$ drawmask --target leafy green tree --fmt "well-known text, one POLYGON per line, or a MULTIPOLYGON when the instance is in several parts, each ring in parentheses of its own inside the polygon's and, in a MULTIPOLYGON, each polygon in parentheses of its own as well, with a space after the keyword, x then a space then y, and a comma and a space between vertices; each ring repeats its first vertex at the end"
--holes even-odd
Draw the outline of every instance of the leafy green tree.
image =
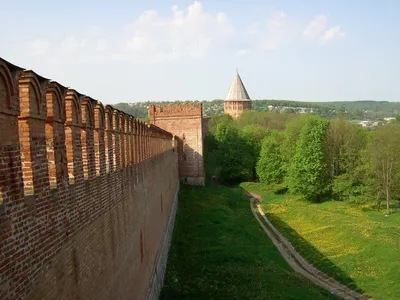
POLYGON ((326 155, 325 151, 326 133, 329 125, 329 121, 316 117, 308 118, 302 130, 296 147, 296 152, 294 156, 293 161, 288 171, 287 181, 289 188, 292 192, 303 194, 308 199, 315 201, 318 201, 330 191, 331 186, 326 155))
POLYGON ((260 155, 261 143, 266 133, 266 129, 256 124, 252 124, 254 125, 249 125, 244 127, 240 132, 240 134, 246 145, 250 155, 251 161, 251 165, 252 175, 250 179, 255 180, 257 175, 256 170, 256 165, 260 155))
POLYGON ((399 177, 400 171, 400 124, 389 124, 379 128, 372 136, 368 145, 368 152, 370 156, 370 170, 374 180, 376 191, 378 194, 385 195, 386 201, 386 215, 390 215, 390 205, 391 199, 399 192, 395 189, 400 183, 399 177))
POLYGON ((301 131, 307 120, 311 116, 307 115, 297 115, 296 118, 290 120, 286 123, 286 127, 282 138, 281 147, 280 151, 282 156, 282 169, 285 174, 289 168, 291 164, 296 151, 296 147, 298 139, 300 135, 301 131))
POLYGON ((218 143, 215 138, 215 136, 210 133, 207 133, 204 140, 204 159, 206 178, 207 181, 211 179, 214 175, 216 178, 219 174, 218 156, 218 143))
POLYGON ((218 143, 218 163, 220 167, 219 177, 223 182, 232 183, 250 180, 252 176, 252 154, 249 150, 244 139, 241 136, 237 128, 229 124, 222 123, 217 125, 215 136, 216 140, 218 143))
POLYGON ((233 119, 230 115, 225 114, 221 114, 219 115, 218 115, 210 117, 210 118, 207 125, 208 131, 209 133, 214 134, 215 134, 216 130, 218 124, 229 124, 230 126, 234 126, 234 122, 235 123, 233 119))
POLYGON ((256 124, 266 129, 284 130, 286 122, 292 118, 296 117, 296 114, 281 113, 273 112, 261 112, 250 110, 244 110, 238 119, 237 122, 239 128, 243 128, 246 126, 256 124))
POLYGON ((256 170, 257 170, 257 174, 261 182, 269 184, 274 183, 281 183, 283 178, 282 162, 281 149, 280 145, 281 141, 281 136, 282 134, 277 131, 271 131, 266 135, 262 141, 261 151, 259 161, 258 159, 256 170))
POLYGON ((366 131, 365 131, 357 125, 344 120, 334 120, 330 122, 327 134, 326 150, 330 176, 333 181, 333 192, 335 197, 341 200, 347 199, 353 196, 360 196, 362 193, 364 182, 362 177, 360 174, 360 167, 362 167, 362 152, 366 147, 366 131))

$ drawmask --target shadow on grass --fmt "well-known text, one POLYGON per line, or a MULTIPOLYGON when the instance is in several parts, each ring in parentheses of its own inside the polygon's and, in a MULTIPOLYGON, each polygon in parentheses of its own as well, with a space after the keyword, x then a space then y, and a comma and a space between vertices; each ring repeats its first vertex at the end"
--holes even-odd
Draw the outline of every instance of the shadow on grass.
POLYGON ((179 197, 179 206, 167 267, 164 286, 159 299, 219 299, 296 299, 300 300, 309 299, 339 299, 328 291, 316 286, 299 274, 294 272, 282 257, 274 245, 264 233, 250 210, 249 199, 244 193, 244 189, 239 187, 231 188, 219 185, 209 185, 205 187, 189 187, 182 185, 179 197))
MULTIPOLYGON (((360 293, 364 293, 363 289, 358 288, 356 284, 351 277, 350 277, 340 268, 330 260, 322 253, 305 239, 301 235, 278 216, 267 211, 263 211, 271 222, 281 233, 293 246, 299 254, 315 267, 329 276, 337 280, 351 289, 360 293)), ((273 193, 280 195, 284 194, 282 189, 278 189, 273 193)), ((244 193, 249 194, 247 190, 242 188, 244 193)), ((314 204, 318 205, 319 203, 314 204)))

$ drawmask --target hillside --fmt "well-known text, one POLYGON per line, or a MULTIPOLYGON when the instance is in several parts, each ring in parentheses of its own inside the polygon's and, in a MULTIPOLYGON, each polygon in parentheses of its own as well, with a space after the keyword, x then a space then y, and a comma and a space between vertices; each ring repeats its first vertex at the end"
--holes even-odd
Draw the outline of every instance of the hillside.
MULTIPOLYGON (((253 100, 253 109, 257 111, 272 111, 292 113, 308 113, 331 119, 340 116, 345 117, 350 120, 376 120, 388 117, 392 117, 400 113, 400 102, 376 101, 365 100, 361 101, 347 101, 325 102, 306 102, 286 100, 253 100)), ((113 105, 118 109, 142 119, 147 118, 148 110, 148 106, 157 102, 148 102, 120 103, 113 105)), ((159 103, 166 104, 179 102, 186 103, 203 103, 203 116, 211 116, 223 113, 223 100, 217 99, 210 101, 167 101, 159 103)))
POLYGON ((242 183, 240 186, 251 192, 259 193, 262 197, 262 207, 271 221, 279 230, 306 259, 319 269, 354 289, 360 289, 375 299, 382 299, 391 300, 400 299, 400 285, 398 284, 400 263, 399 258, 400 224, 400 202, 395 200, 392 204, 392 214, 390 218, 386 217, 381 213, 375 210, 372 202, 366 202, 361 209, 353 203, 337 201, 328 201, 318 204, 308 202, 293 194, 279 194, 279 187, 269 186, 258 183, 242 183))

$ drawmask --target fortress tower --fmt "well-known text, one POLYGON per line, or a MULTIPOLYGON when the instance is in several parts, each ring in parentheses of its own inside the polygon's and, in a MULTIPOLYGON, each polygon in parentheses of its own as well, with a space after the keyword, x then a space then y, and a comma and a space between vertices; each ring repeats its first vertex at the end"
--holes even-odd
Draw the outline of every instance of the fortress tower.
POLYGON ((243 110, 247 110, 252 109, 252 105, 251 100, 244 85, 238 72, 237 71, 235 77, 232 83, 227 97, 224 103, 224 113, 231 115, 234 118, 238 118, 243 110))
POLYGON ((179 157, 179 177, 186 183, 193 185, 204 185, 204 171, 203 148, 203 131, 202 104, 177 104, 173 105, 149 105, 149 115, 150 123, 167 131, 178 137, 181 141, 180 150, 181 154, 179 157))

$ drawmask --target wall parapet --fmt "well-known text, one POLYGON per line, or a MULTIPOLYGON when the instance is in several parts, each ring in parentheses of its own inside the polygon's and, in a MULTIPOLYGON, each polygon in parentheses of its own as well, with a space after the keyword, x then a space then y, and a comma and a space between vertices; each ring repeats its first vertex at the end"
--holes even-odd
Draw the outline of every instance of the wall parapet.
MULTIPOLYGON (((153 118, 158 118, 169 117, 167 118, 176 117, 180 117, 184 116, 189 117, 202 117, 202 103, 179 103, 177 104, 170 104, 166 105, 158 104, 155 105, 153 104, 149 106, 149 116, 150 120, 155 120, 153 118)), ((150 121, 150 124, 154 122, 150 121)))
POLYGON ((104 263, 103 271, 110 282, 116 282, 110 277, 118 267, 135 282, 139 273, 143 275, 135 287, 139 297, 145 295, 158 248, 162 240, 179 182, 177 145, 171 133, 156 126, 139 121, 134 117, 92 98, 41 76, 30 70, 25 70, 0 58, 0 299, 54 299, 61 293, 71 293, 82 299, 101 299, 120 298, 132 294, 131 287, 117 289, 101 282, 103 278, 87 275, 104 263), (95 295, 87 295, 84 291, 96 289, 97 284, 104 284, 105 288, 95 295), (125 269, 124 259, 132 261, 132 269, 125 269), (107 253, 94 253, 104 246, 107 253), (153 224, 147 223, 147 219, 158 219, 153 224), (103 224, 99 228, 93 224, 103 224), (63 275, 55 274, 61 270, 63 275))

